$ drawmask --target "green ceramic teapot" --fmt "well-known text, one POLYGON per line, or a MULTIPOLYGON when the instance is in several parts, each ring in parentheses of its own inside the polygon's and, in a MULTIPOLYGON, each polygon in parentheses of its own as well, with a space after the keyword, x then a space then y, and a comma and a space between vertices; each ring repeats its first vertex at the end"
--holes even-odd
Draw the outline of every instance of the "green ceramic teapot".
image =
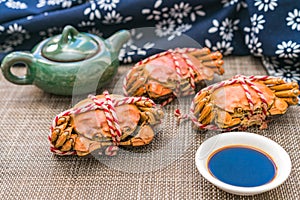
POLYGON ((126 30, 122 30, 116 33, 109 38, 105 40, 93 34, 79 32, 73 27, 68 25, 63 30, 62 34, 51 37, 41 42, 35 46, 31 52, 12 52, 5 57, 2 62, 1 67, 4 77, 11 82, 16 84, 23 85, 33 84, 45 91, 51 93, 61 95, 83 94, 95 91, 111 80, 116 73, 119 64, 118 59, 119 52, 122 46, 130 37, 130 33, 126 30), (11 72, 11 67, 19 64, 24 64, 27 68, 27 73, 23 76, 17 76, 11 72))

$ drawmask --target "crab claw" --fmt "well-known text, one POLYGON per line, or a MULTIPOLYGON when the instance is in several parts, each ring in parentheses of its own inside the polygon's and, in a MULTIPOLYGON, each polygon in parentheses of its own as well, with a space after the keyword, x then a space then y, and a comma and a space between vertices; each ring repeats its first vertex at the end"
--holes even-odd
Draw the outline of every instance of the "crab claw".
POLYGON ((164 117, 164 114, 162 110, 160 109, 154 108, 156 109, 152 108, 141 108, 142 111, 145 111, 140 113, 141 119, 142 122, 144 123, 148 123, 152 125, 153 125, 157 124, 160 120, 161 119, 164 117))
POLYGON ((92 152, 100 149, 107 146, 113 145, 113 143, 111 142, 99 142, 91 140, 82 136, 80 136, 76 138, 75 143, 74 150, 76 150, 78 156, 84 156, 90 154, 92 152))
POLYGON ((146 91, 144 90, 146 90, 143 86, 147 81, 148 74, 144 71, 143 70, 142 66, 140 66, 136 68, 133 68, 132 72, 131 72, 129 77, 127 81, 127 86, 126 86, 128 91, 127 91, 129 95, 133 94, 136 96, 142 96, 146 91))
POLYGON ((147 125, 143 125, 145 126, 141 126, 140 130, 138 132, 134 137, 127 141, 121 142, 120 141, 120 145, 125 146, 143 146, 148 144, 152 141, 154 137, 154 133, 153 129, 149 126, 147 125))

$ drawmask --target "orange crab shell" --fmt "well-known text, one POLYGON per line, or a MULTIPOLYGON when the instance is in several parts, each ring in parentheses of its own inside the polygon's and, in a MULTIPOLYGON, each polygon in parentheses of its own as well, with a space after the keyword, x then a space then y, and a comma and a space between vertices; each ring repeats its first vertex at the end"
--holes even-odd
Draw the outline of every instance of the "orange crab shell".
POLYGON ((96 150, 105 151, 105 155, 114 155, 119 145, 120 146, 142 146, 150 143, 154 137, 154 133, 152 126, 160 123, 160 121, 163 117, 163 112, 160 107, 157 107, 150 99, 142 97, 125 97, 118 95, 109 95, 108 92, 104 92, 104 95, 93 96, 80 102, 71 109, 59 114, 53 121, 51 128, 50 134, 48 138, 51 145, 51 151, 56 154, 63 155, 71 155, 76 154, 80 156, 86 155, 96 150))
POLYGON ((230 130, 238 128, 243 130, 252 125, 259 125, 261 129, 267 128, 267 116, 280 115, 285 113, 289 105, 295 105, 298 103, 299 87, 296 82, 286 83, 283 79, 274 77, 264 76, 251 76, 249 77, 238 75, 231 79, 206 87, 197 93, 191 106, 191 118, 195 125, 199 129, 222 130, 230 130))
POLYGON ((221 53, 217 52, 211 53, 208 48, 199 49, 193 48, 185 48, 181 49, 169 50, 150 57, 136 64, 128 73, 123 84, 123 90, 125 95, 134 96, 146 96, 157 102, 168 100, 161 105, 164 105, 175 97, 186 96, 194 94, 196 90, 203 87, 203 81, 208 80, 214 80, 214 73, 221 75, 224 73, 224 69, 222 68, 223 62, 221 53))
MULTIPOLYGON (((247 97, 238 95, 244 93, 244 91, 243 87, 239 84, 234 84, 229 86, 225 86, 221 88, 216 89, 211 95, 211 99, 214 103, 214 105, 227 111, 233 113, 236 108, 240 107, 244 110, 251 110, 247 97)), ((269 108, 274 102, 275 96, 274 92, 267 87, 263 84, 262 84, 258 82, 257 83, 253 83, 258 89, 264 93, 264 96, 268 105, 269 108)), ((262 102, 259 95, 258 95, 256 91, 251 88, 249 88, 249 93, 253 102, 253 109, 256 110, 256 109, 261 107, 262 102)))
MULTIPOLYGON (((179 53, 174 53, 173 57, 170 53, 165 55, 149 61, 149 62, 144 65, 145 69, 146 70, 147 70, 153 79, 158 81, 160 83, 166 83, 170 80, 177 80, 178 78, 178 73, 180 73, 182 79, 183 78, 188 78, 190 75, 190 67, 192 67, 194 71, 195 71, 197 75, 196 76, 204 80, 211 80, 213 79, 214 71, 209 68, 203 66, 199 60, 193 56, 192 56, 188 54, 187 53, 185 58, 179 53), (180 66, 180 72, 177 71, 179 70, 174 63, 174 55, 176 56, 176 61, 178 66, 180 66), (192 64, 189 65, 186 59, 189 59, 192 64)), ((223 67, 220 72, 220 75, 224 73, 223 67)), ((221 65, 224 63, 220 59, 219 64, 221 65)))

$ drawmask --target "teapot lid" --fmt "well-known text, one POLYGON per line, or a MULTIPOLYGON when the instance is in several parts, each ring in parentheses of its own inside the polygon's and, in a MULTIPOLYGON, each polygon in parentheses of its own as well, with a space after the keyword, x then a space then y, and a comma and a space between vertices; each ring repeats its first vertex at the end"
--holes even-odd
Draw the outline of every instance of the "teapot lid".
POLYGON ((49 41, 45 43, 42 49, 42 55, 50 60, 61 62, 71 62, 84 60, 89 58, 93 56, 98 52, 100 48, 97 41, 91 37, 84 33, 80 33, 73 27, 68 25, 64 29, 61 35, 55 36, 49 39, 49 41))

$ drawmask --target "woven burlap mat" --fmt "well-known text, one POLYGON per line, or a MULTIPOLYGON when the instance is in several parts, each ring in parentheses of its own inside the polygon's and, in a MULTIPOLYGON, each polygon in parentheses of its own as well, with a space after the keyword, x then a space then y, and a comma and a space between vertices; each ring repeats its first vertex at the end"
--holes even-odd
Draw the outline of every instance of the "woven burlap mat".
MULTIPOLYGON (((70 156, 66 157, 55 156, 49 150, 49 144, 47 138, 52 119, 59 113, 71 107, 79 99, 68 97, 64 97, 47 94, 34 86, 19 86, 11 84, 0 75, 0 195, 0 199, 210 199, 283 199, 294 200, 300 198, 300 157, 299 153, 300 147, 300 121, 299 116, 300 108, 296 106, 290 108, 285 115, 270 123, 268 129, 264 130, 253 128, 247 130, 270 138, 283 146, 290 156, 292 163, 292 171, 287 181, 277 188, 259 195, 251 196, 238 196, 227 193, 219 189, 207 181, 200 175, 195 166, 194 157, 196 150, 203 141, 214 134, 209 132, 196 132, 191 130, 189 122, 185 122, 178 127, 175 122, 173 111, 179 106, 184 112, 188 106, 187 99, 172 104, 165 108, 166 115, 165 124, 158 128, 156 137, 153 143, 149 146, 136 151, 128 150, 122 151, 116 158, 101 158, 97 159, 93 156, 85 157, 70 156)), ((259 61, 250 57, 230 57, 225 59, 226 79, 236 74, 255 75, 262 75, 267 74, 259 61)), ((108 87, 110 92, 119 91, 118 80, 129 68, 120 66, 118 75, 108 87)))

